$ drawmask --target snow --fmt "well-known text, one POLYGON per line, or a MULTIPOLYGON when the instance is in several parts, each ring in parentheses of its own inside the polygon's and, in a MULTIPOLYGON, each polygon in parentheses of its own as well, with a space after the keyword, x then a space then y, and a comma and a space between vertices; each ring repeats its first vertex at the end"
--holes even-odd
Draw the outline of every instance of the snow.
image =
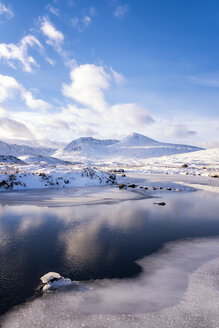
MULTIPOLYGON (((181 187, 176 185, 177 180, 175 179, 175 189, 179 189, 183 186, 195 187, 209 190, 208 186, 212 186, 213 191, 218 192, 219 183, 211 183, 213 179, 218 181, 219 171, 219 148, 215 149, 205 150, 195 147, 184 145, 179 145, 160 142, 136 133, 134 133, 120 141, 116 140, 101 140, 90 137, 77 139, 73 141, 65 147, 55 152, 54 158, 46 155, 24 155, 18 158, 11 156, 0 156, 0 161, 4 162, 0 164, 0 190, 8 190, 33 189, 57 187, 68 187, 90 185, 113 182, 109 180, 110 173, 106 173, 114 170, 118 171, 122 169, 129 173, 139 172, 148 176, 159 174, 166 176, 180 176, 181 187), (199 180, 194 182, 193 176, 200 176, 199 180), (209 181, 202 179, 204 177, 209 178, 209 181), (182 179, 182 176, 187 176, 187 178, 182 179)), ((137 183, 133 179, 132 183, 137 183)), ((124 183, 122 179, 120 183, 124 183)))
POLYGON ((219 171, 219 148, 214 149, 204 150, 190 153, 180 154, 169 156, 164 156, 160 158, 149 158, 146 163, 142 161, 137 164, 143 168, 146 172, 157 173, 166 173, 168 172, 172 174, 187 174, 187 173, 191 175, 196 174, 200 174, 204 176, 207 176, 215 174, 219 171), (189 167, 181 167, 185 164, 189 167))
POLYGON ((105 172, 100 170, 96 170, 91 168, 78 167, 75 165, 42 165, 38 164, 20 165, 18 164, 14 165, 10 164, 6 165, 0 165, 0 191, 11 190, 33 189, 52 188, 74 187, 79 186, 86 186, 110 183, 114 183, 116 178, 114 175, 105 172))
POLYGON ((58 273, 54 272, 50 272, 46 274, 40 278, 43 283, 45 284, 49 282, 54 279, 58 279, 57 280, 62 278, 62 276, 58 273))

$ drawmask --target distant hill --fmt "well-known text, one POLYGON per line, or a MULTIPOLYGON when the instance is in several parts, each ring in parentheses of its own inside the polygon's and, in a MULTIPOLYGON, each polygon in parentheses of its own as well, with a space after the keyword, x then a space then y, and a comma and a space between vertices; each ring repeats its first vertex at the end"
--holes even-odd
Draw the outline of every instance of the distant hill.
POLYGON ((62 159, 74 161, 89 161, 94 162, 100 161, 113 162, 115 161, 122 162, 130 160, 134 161, 135 160, 171 155, 202 150, 202 148, 186 145, 166 143, 160 142, 140 134, 134 133, 121 140, 101 140, 90 137, 81 138, 74 140, 66 146, 56 151, 54 156, 62 159))
POLYGON ((18 158, 14 156, 10 155, 0 155, 0 163, 9 164, 26 164, 25 162, 18 158))
POLYGON ((49 156, 53 154, 53 153, 57 150, 52 148, 34 147, 23 145, 10 144, 0 141, 0 155, 11 155, 15 156, 32 155, 36 155, 49 156))
POLYGON ((40 156, 34 155, 28 155, 24 156, 20 156, 20 159, 24 161, 28 164, 40 164, 38 163, 45 164, 54 165, 58 164, 63 165, 70 165, 74 164, 74 163, 67 161, 62 160, 54 157, 47 156, 43 156, 39 155, 40 156))

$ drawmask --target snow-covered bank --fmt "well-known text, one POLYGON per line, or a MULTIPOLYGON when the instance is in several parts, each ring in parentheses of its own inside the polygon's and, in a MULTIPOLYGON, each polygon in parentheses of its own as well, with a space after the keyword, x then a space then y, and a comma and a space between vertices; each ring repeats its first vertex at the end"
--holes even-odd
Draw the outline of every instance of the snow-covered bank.
POLYGON ((116 180, 116 176, 113 174, 107 173, 103 171, 90 168, 79 167, 72 165, 38 165, 34 164, 24 165, 13 165, 11 164, 5 165, 1 164, 0 167, 0 191, 11 190, 36 189, 47 188, 61 188, 65 187, 88 186, 93 185, 114 183, 116 180))

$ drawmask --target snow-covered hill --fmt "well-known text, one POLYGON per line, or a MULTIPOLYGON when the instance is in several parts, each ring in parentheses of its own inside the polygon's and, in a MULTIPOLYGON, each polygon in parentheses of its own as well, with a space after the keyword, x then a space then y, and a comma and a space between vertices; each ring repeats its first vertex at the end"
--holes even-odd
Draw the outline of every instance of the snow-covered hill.
POLYGON ((103 140, 97 139, 90 137, 82 137, 71 142, 64 147, 55 152, 54 156, 60 158, 74 160, 75 158, 80 161, 86 159, 101 158, 109 153, 108 148, 108 147, 117 143, 118 143, 118 140, 103 140))
POLYGON ((15 156, 32 155, 36 155, 49 156, 53 154, 53 153, 57 150, 52 148, 34 147, 23 145, 10 144, 0 141, 0 155, 11 155, 15 156))
POLYGON ((14 156, 10 155, 0 155, 0 163, 9 164, 27 164, 24 161, 14 156))
POLYGON ((20 159, 26 163, 31 164, 37 164, 41 163, 43 164, 56 165, 58 164, 63 165, 71 165, 74 163, 67 161, 66 161, 53 157, 47 156, 43 156, 28 155, 24 156, 20 156, 20 159))
POLYGON ((160 142, 139 134, 134 133, 120 141, 114 140, 100 140, 92 138, 81 138, 74 140, 65 147, 58 150, 53 156, 67 160, 80 161, 89 161, 95 163, 99 162, 99 161, 108 163, 113 162, 123 163, 128 161, 134 162, 137 160, 141 160, 154 157, 158 157, 201 150, 201 148, 185 145, 165 143, 160 142))
POLYGON ((159 173, 180 174, 199 174, 209 176, 211 176, 219 172, 219 148, 214 148, 216 149, 211 149, 198 151, 191 153, 178 154, 169 156, 164 156, 161 158, 151 158, 147 160, 147 164, 144 168, 150 173, 159 173))

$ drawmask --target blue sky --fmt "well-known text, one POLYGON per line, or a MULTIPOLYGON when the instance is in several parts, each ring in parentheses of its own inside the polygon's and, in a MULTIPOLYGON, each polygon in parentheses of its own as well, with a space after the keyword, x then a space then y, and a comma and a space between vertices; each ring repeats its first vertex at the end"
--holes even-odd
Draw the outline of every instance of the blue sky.
POLYGON ((58 146, 80 136, 91 136, 101 138, 122 138, 134 131, 162 141, 192 144, 208 147, 219 146, 218 134, 219 128, 219 62, 219 2, 202 0, 126 0, 61 0, 41 1, 27 0, 0 1, 0 140, 28 144, 58 146))

